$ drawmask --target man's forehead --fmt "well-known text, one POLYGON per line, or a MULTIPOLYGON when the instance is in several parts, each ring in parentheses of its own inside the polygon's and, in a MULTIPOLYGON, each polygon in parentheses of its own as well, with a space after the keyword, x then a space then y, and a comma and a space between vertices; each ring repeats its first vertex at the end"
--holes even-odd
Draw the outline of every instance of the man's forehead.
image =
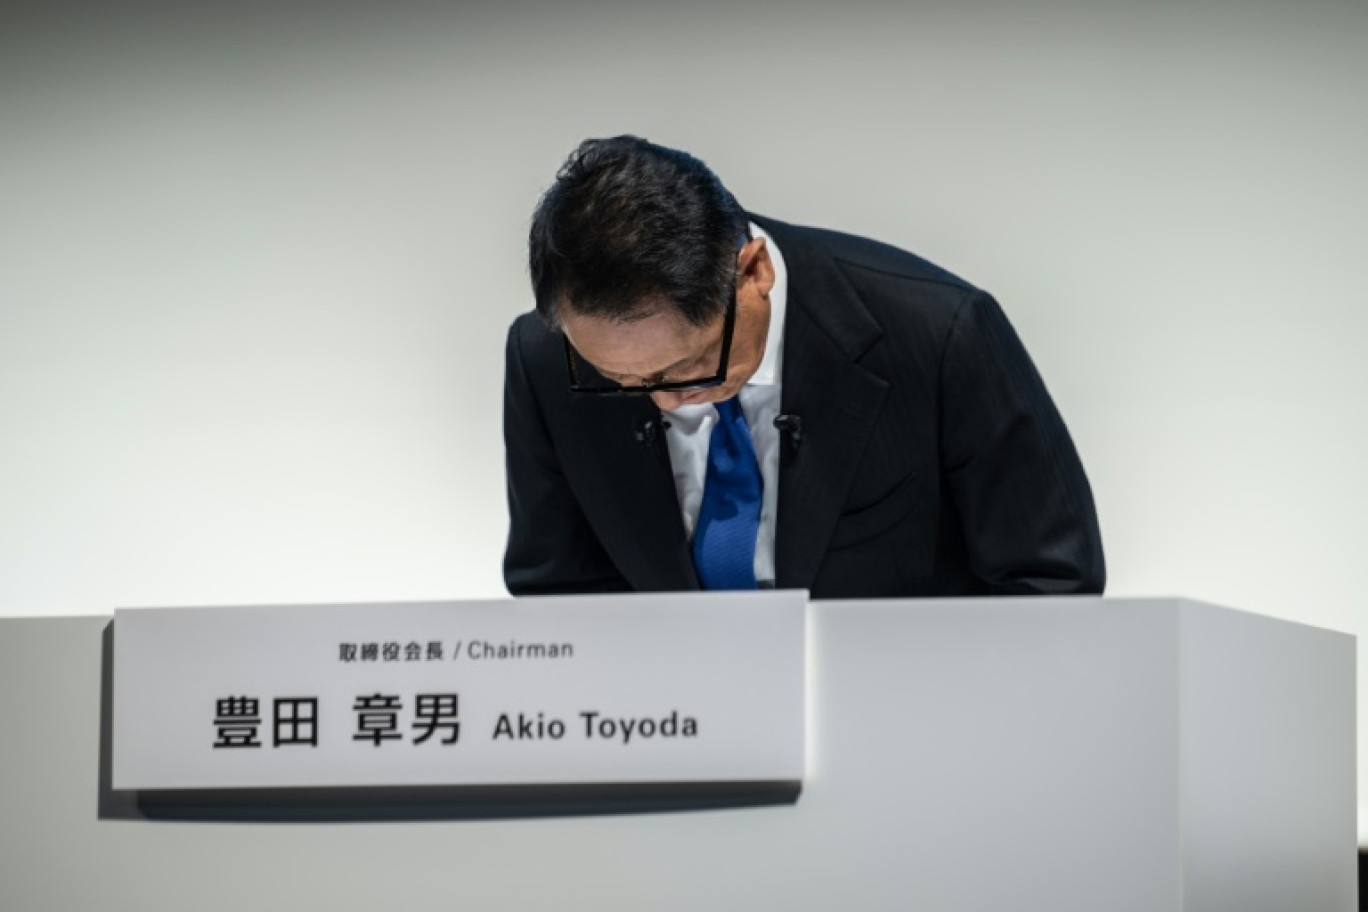
POLYGON ((659 310, 648 316, 628 321, 605 319, 588 315, 568 313, 561 317, 562 330, 578 353, 597 368, 614 374, 641 377, 653 376, 697 355, 700 342, 706 337, 703 330, 690 324, 677 314, 666 310, 659 310))

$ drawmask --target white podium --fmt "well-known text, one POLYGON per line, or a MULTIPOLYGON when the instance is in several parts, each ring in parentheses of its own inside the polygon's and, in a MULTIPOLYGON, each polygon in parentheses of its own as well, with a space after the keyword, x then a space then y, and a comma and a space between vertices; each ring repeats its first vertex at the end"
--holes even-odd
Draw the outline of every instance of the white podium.
POLYGON ((1356 894, 1354 642, 1350 636, 1178 599, 1075 599, 814 603, 809 609, 808 775, 795 805, 601 816, 369 823, 226 823, 128 819, 101 810, 101 645, 108 617, 0 620, 0 720, 0 908, 33 911, 87 908, 154 910, 350 909, 861 910, 968 912, 1351 912, 1356 894))
POLYGON ((804 813, 827 818, 809 823, 828 840, 828 870, 879 908, 1075 912, 1303 912, 1356 909, 1354 641, 1350 636, 1180 599, 960 601, 815 605, 816 768, 804 813))

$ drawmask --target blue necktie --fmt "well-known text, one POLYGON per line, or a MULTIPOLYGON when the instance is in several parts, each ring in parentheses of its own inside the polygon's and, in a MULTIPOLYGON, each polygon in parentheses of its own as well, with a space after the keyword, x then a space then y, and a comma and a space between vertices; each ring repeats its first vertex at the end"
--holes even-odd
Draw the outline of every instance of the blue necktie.
POLYGON ((712 431, 709 446, 704 491, 694 535, 693 550, 696 569, 703 589, 757 589, 754 571, 754 555, 759 524, 763 484, 749 429, 737 401, 733 399, 716 403, 719 421, 712 431))

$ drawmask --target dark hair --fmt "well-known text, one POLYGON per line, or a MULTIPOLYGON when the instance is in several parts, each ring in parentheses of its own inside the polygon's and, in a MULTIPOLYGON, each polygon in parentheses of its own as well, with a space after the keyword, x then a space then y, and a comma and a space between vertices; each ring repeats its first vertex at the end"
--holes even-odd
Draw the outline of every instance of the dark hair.
POLYGON ((533 213, 529 241, 530 272, 538 312, 554 327, 561 306, 583 315, 625 321, 644 318, 669 305, 691 324, 701 326, 723 313, 734 290, 737 244, 747 233, 747 214, 707 165, 687 153, 663 147, 632 135, 586 140, 567 158, 533 213))

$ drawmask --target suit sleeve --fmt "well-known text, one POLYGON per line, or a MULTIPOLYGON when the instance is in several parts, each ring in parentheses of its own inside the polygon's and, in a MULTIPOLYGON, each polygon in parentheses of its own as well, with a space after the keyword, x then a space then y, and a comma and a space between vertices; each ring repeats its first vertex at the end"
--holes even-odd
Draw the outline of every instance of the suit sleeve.
POLYGON ((1105 585, 1105 565, 1094 501, 1083 467, 1067 430, 1027 352, 996 302, 988 295, 974 291, 961 306, 950 329, 942 362, 941 405, 943 465, 962 526, 972 570, 990 592, 1001 594, 1101 594, 1105 585))
POLYGON ((505 585, 513 596, 628 590, 628 584, 609 559, 585 517, 563 473, 526 365, 522 344, 522 319, 512 325, 507 341, 504 404, 504 431, 510 528, 503 566, 505 585))

